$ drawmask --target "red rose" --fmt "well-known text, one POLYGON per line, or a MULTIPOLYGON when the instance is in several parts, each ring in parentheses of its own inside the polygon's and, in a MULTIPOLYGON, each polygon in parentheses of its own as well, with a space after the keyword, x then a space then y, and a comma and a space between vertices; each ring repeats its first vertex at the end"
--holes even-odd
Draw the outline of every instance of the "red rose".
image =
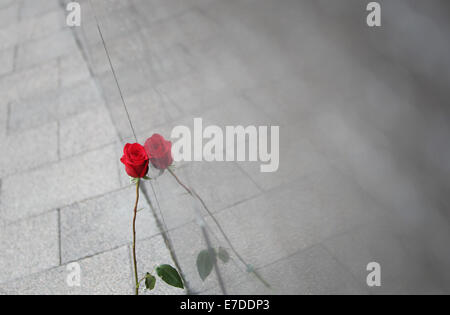
POLYGON ((144 146, 147 153, 153 166, 158 169, 164 170, 173 163, 173 159, 171 150, 172 148, 172 142, 165 140, 162 136, 158 134, 154 134, 151 138, 147 139, 144 146))
POLYGON ((143 146, 137 143, 131 144, 127 143, 124 148, 124 154, 122 158, 121 157, 121 162, 125 165, 126 171, 128 175, 134 178, 141 178, 145 177, 148 171, 149 159, 143 146))

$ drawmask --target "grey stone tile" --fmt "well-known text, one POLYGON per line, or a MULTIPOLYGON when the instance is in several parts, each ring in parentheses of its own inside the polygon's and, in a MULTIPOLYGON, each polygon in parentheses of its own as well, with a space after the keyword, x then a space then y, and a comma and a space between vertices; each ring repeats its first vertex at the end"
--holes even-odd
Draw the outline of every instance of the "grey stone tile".
POLYGON ((259 189, 234 165, 219 162, 215 163, 203 163, 206 165, 197 164, 190 169, 186 168, 180 173, 187 179, 198 194, 203 197, 205 202, 210 205, 212 209, 221 209, 240 202, 247 199, 251 198, 260 193, 259 189), (205 183, 209 184, 205 187, 205 183))
MULTIPOLYGON (((248 173, 258 186, 266 190, 274 188, 280 185, 292 182, 303 176, 314 176, 314 172, 320 172, 322 169, 330 167, 330 163, 319 152, 313 145, 309 138, 309 131, 303 127, 301 122, 290 125, 281 120, 278 120, 271 116, 260 110, 245 98, 240 97, 236 97, 228 100, 223 100, 223 106, 219 106, 203 113, 203 122, 204 126, 211 125, 217 125, 223 128, 227 126, 265 126, 269 127, 274 126, 279 126, 279 167, 277 171, 270 173, 261 173, 261 165, 268 163, 259 161, 255 162, 237 162, 240 167, 248 173)), ((276 146, 269 141, 269 150, 271 145, 276 146)), ((249 145, 247 138, 247 146, 249 145)))
POLYGON ((60 10, 52 10, 37 16, 24 19, 19 23, 16 28, 19 32, 18 43, 23 43, 27 41, 41 38, 57 33, 62 30, 67 28, 66 19, 66 15, 64 11, 60 10))
POLYGON ((78 261, 81 270, 80 281, 80 287, 74 286, 72 287, 67 284, 67 280, 70 276, 73 269, 66 265, 43 272, 22 278, 20 281, 9 282, 1 286, 1 290, 9 295, 104 295, 113 295, 132 294, 131 276, 128 252, 127 247, 122 247, 117 249, 78 261))
POLYGON ((82 200, 104 194, 119 187, 119 183, 116 156, 112 146, 107 147, 40 168, 29 173, 25 182, 22 175, 15 175, 2 179, 2 201, 0 211, 3 219, 10 221, 37 214, 82 200))
POLYGON ((253 74, 245 61, 236 51, 232 44, 229 44, 216 38, 210 38, 193 44, 190 46, 184 48, 187 52, 186 54, 196 71, 212 73, 218 73, 229 86, 234 90, 239 91, 258 86, 258 85, 261 80, 261 74, 253 74))
POLYGON ((0 71, 0 75, 8 74, 9 73, 13 71, 14 67, 14 49, 12 48, 13 49, 8 49, 0 51, 0 63, 3 65, 1 70, 0 71))
MULTIPOLYGON (((129 187, 119 191, 115 191, 104 196, 90 200, 77 203, 66 208, 61 209, 61 253, 63 263, 76 260, 99 253, 131 243, 132 239, 132 233, 131 224, 133 216, 133 210, 136 194, 134 187, 129 187)), ((144 239, 159 233, 154 220, 149 206, 143 197, 141 197, 138 209, 143 209, 138 213, 137 224, 137 236, 139 240, 144 239)))
MULTIPOLYGON (((0 286, 0 291, 5 294, 11 295, 15 294, 26 295, 44 294, 45 295, 121 295, 134 294, 133 286, 134 288, 130 250, 126 245, 122 247, 97 255, 83 259, 78 261, 81 270, 80 287, 70 287, 67 283, 67 279, 71 272, 68 264, 63 266, 29 276, 21 278, 20 281, 9 282, 0 286)), ((156 236, 144 241, 138 242, 138 255, 139 267, 143 274, 147 271, 151 272, 153 268, 156 264, 167 263, 173 265, 161 237, 156 236)), ((184 294, 183 290, 172 288, 159 280, 154 290, 150 292, 141 291, 142 294, 184 294)))
POLYGON ((32 96, 35 97, 42 95, 51 90, 55 90, 58 86, 58 70, 57 61, 52 61, 37 67, 30 68, 22 71, 15 72, 2 78, 0 81, 0 89, 3 99, 9 100, 26 99, 32 96))
MULTIPOLYGON (((251 198, 261 193, 254 183, 234 164, 219 162, 214 163, 204 162, 200 163, 192 162, 192 164, 177 168, 175 172, 180 179, 187 185, 193 189, 201 196, 212 212, 215 212, 251 198)), ((168 172, 156 179, 154 186, 162 212, 163 211, 166 223, 170 227, 175 227, 195 219, 196 213, 192 199, 176 182, 168 172)), ((202 214, 206 215, 202 208, 200 210, 202 214)), ((150 186, 148 191, 152 191, 150 186)))
MULTIPOLYGON (((149 81, 145 67, 140 63, 121 68, 115 68, 119 83, 125 98, 148 89, 152 89, 152 85, 149 81)), ((105 99, 109 102, 112 102, 120 98, 119 92, 115 81, 112 72, 108 71, 98 77, 105 99)))
POLYGON ((26 171, 41 165, 56 161, 58 157, 57 153, 58 149, 57 130, 57 124, 55 123, 44 125, 36 129, 31 129, 28 131, 5 136, 0 136, 0 145, 5 148, 7 148, 0 157, 0 176, 4 176, 10 174, 15 174, 26 173, 26 171))
MULTIPOLYGON (((156 276, 155 267, 164 264, 168 264, 175 267, 175 265, 166 246, 162 236, 159 235, 143 241, 138 241, 136 245, 138 269, 140 278, 144 278, 146 271, 156 276)), ((154 290, 150 291, 145 291, 141 287, 141 293, 152 295, 158 295, 185 294, 185 290, 170 286, 157 277, 157 282, 154 290)), ((130 245, 130 261, 132 261, 132 253, 130 245)))
MULTIPOLYGON (((166 94, 160 92, 150 88, 150 89, 144 91, 127 97, 125 99, 127 110, 136 132, 142 132, 154 127, 160 126, 173 121, 182 115, 179 109, 166 94)), ((109 103, 109 108, 112 114, 116 128, 118 129, 122 137, 126 137, 130 135, 131 130, 123 104, 121 100, 119 99, 109 103)))
POLYGON ((149 1, 141 0, 134 0, 135 7, 139 8, 141 12, 146 12, 146 15, 144 16, 146 24, 151 24, 165 19, 169 19, 180 14, 193 6, 195 3, 191 1, 173 0, 175 1, 165 1, 153 0, 149 1))
POLYGON ((10 7, 14 2, 13 0, 1 0, 0 3, 0 9, 5 9, 10 7))
POLYGON ((270 116, 260 111, 247 100, 240 95, 234 96, 231 93, 230 98, 222 100, 222 104, 201 113, 199 116, 203 118, 203 128, 209 125, 216 125, 220 127, 224 130, 226 126, 253 126, 257 127, 262 126, 270 126, 276 123, 270 116))
MULTIPOLYGON (((111 41, 122 36, 132 33, 140 28, 138 12, 132 8, 129 1, 108 1, 103 3, 98 2, 94 5, 103 37, 108 46, 111 41)), ((83 30, 83 38, 87 45, 92 46, 101 43, 101 38, 98 32, 96 21, 92 15, 92 12, 87 12, 87 17, 85 15, 81 26, 83 30)), ((85 12, 90 10, 90 4, 86 2, 85 7, 89 7, 89 10, 85 10, 85 12)))
POLYGON ((82 113, 60 121, 59 133, 60 145, 60 153, 62 159, 74 155, 110 144, 117 140, 117 133, 111 121, 109 114, 104 106, 92 111, 86 111, 82 113))
POLYGON ((243 253, 249 262, 258 267, 263 266, 306 248, 340 232, 346 231, 373 218, 378 214, 376 206, 360 195, 359 189, 350 183, 346 178, 333 173, 325 173, 320 176, 321 182, 315 182, 310 179, 304 179, 256 198, 243 202, 232 208, 225 210, 215 215, 239 252, 243 253))
MULTIPOLYGON (((109 63, 104 47, 101 43, 97 43, 99 44, 93 45, 88 47, 87 54, 89 61, 90 66, 95 76, 96 76, 100 79, 102 74, 104 74, 109 71, 110 73, 110 67, 109 63)), ((120 67, 118 66, 119 61, 118 57, 114 55, 112 62, 114 67, 116 68, 120 67)), ((113 45, 113 41, 107 42, 107 48, 113 45)), ((134 35, 129 35, 132 36, 134 35)))
MULTIPOLYGON (((144 39, 139 31, 127 33, 121 37, 117 37, 107 41, 106 46, 112 62, 115 69, 138 64, 144 64, 147 57, 149 44, 144 41, 144 39)), ((94 72, 99 75, 103 74, 111 71, 108 59, 102 42, 92 46, 89 50, 91 62, 94 72)))
MULTIPOLYGON (((230 94, 221 99, 221 103, 213 104, 203 104, 200 101, 196 108, 189 109, 190 103, 182 110, 186 110, 188 114, 183 116, 183 118, 175 121, 165 126, 160 126, 161 133, 166 135, 166 137, 170 136, 174 127, 179 126, 187 126, 192 132, 194 129, 194 118, 202 118, 203 130, 208 126, 214 125, 224 129, 228 126, 257 126, 267 126, 272 124, 270 117, 262 112, 260 112, 245 99, 239 95, 230 94), (203 110, 200 108, 204 106, 203 110)), ((180 106, 183 106, 182 98, 180 94, 180 106)), ((203 146, 208 141, 204 139, 203 142, 203 146)), ((226 146, 226 139, 224 139, 224 146, 226 146)), ((201 94, 197 98, 202 99, 201 94)), ((155 127, 155 129, 151 131, 158 132, 155 127)), ((168 91, 167 95, 172 95, 168 91)))
POLYGON ((47 214, 4 226, 0 230, 0 247, 2 254, 0 261, 0 268, 2 271, 0 278, 1 283, 23 276, 44 270, 58 265, 59 261, 58 236, 58 225, 56 212, 52 212, 47 214))
POLYGON ((289 125, 282 123, 279 130, 280 134, 279 141, 279 168, 274 172, 265 173, 261 172, 261 165, 268 163, 260 162, 237 162, 242 169, 256 182, 258 186, 265 190, 269 190, 281 185, 285 185, 304 177, 313 177, 321 173, 322 170, 330 168, 332 164, 314 145, 310 139, 308 131, 303 128, 301 124, 289 125))
POLYGON ((17 60, 17 68, 24 68, 42 63, 67 54, 78 49, 73 35, 68 28, 64 30, 43 38, 21 44, 18 49, 17 60))
POLYGON ((73 86, 58 90, 53 89, 44 94, 17 100, 11 103, 11 109, 9 127, 11 131, 19 131, 40 126, 44 124, 69 117, 83 112, 89 110, 94 110, 104 108, 104 102, 94 82, 90 80, 86 82, 80 82, 73 86))
MULTIPOLYGON (((195 66, 189 53, 181 45, 176 45, 168 49, 155 49, 147 54, 145 58, 128 64, 120 65, 121 55, 118 55, 119 65, 114 67, 122 90, 125 96, 131 95, 152 88, 159 83, 174 79, 188 74, 194 71, 195 66)), ((102 56, 101 48, 96 49, 99 60, 103 60, 98 68, 102 70, 109 70, 98 77, 104 90, 104 93, 108 100, 112 100, 118 97, 117 87, 108 65, 102 56)), ((114 66, 116 58, 113 53, 111 57, 114 66)))
MULTIPOLYGON (((169 235, 179 263, 186 281, 191 293, 197 293, 212 289, 219 285, 215 271, 214 271, 203 281, 198 272, 196 263, 199 253, 207 248, 204 236, 199 224, 194 222, 177 229, 170 231, 169 235)), ((228 263, 218 262, 218 268, 224 284, 226 288, 240 279, 248 277, 244 267, 239 263, 237 263, 237 259, 229 249, 227 251, 230 255, 231 259, 228 263)), ((211 243, 211 247, 217 250, 219 247, 228 248, 226 245, 209 232, 209 227, 207 234, 211 243)))
MULTIPOLYGON (((98 1, 93 3, 94 11, 89 0, 78 0, 82 8, 86 8, 83 13, 83 17, 81 27, 73 30, 77 31, 84 28, 88 25, 96 29, 94 14, 95 11, 97 17, 100 21, 101 28, 106 31, 115 27, 111 21, 107 21, 108 16, 115 16, 123 18, 121 19, 130 18, 134 13, 132 9, 131 10, 132 1, 111 0, 102 1, 98 1), (105 27, 102 25, 108 25, 108 29, 105 27)), ((91 41, 92 38, 88 38, 89 40, 89 44, 95 44, 97 41, 91 41)), ((94 35, 98 35, 97 33, 94 35)), ((117 22, 121 23, 120 21, 117 22)))
MULTIPOLYGON (((198 10, 189 10, 169 20, 161 22, 146 28, 142 29, 128 25, 127 20, 131 18, 134 23, 142 17, 137 14, 126 12, 126 18, 109 17, 103 21, 102 26, 105 40, 114 65, 118 68, 137 62, 147 61, 152 68, 165 67, 164 71, 152 72, 158 75, 154 80, 161 80, 161 76, 167 76, 169 71, 184 71, 183 64, 189 64, 189 55, 184 57, 185 53, 182 49, 182 43, 200 40, 212 35, 213 29, 218 27, 211 24, 200 14, 198 10)), ((87 26, 86 29, 96 44, 92 44, 91 53, 94 67, 99 74, 109 70, 109 66, 106 60, 105 52, 98 35, 94 30, 95 26, 87 26)))
POLYGON ((413 158, 400 158, 394 153, 391 140, 382 132, 373 128, 362 120, 351 115, 334 110, 328 110, 309 122, 315 142, 319 150, 325 154, 339 169, 351 175, 358 184, 372 195, 374 199, 397 212, 405 220, 410 220, 412 224, 417 224, 418 217, 427 217, 420 214, 425 209, 431 209, 426 196, 427 186, 432 184, 423 185, 423 178, 418 181, 418 167, 413 158), (419 216, 410 216, 408 212, 414 212, 419 216))
POLYGON ((55 121, 58 117, 57 113, 58 105, 58 95, 54 90, 41 96, 28 98, 29 99, 22 99, 16 100, 10 103, 10 114, 8 126, 10 132, 15 133, 39 127, 55 121))
MULTIPOLYGON (((193 128, 193 123, 195 115, 183 115, 177 119, 168 123, 161 125, 150 125, 147 129, 137 133, 137 138, 139 143, 144 143, 151 136, 156 133, 158 133, 165 137, 166 139, 170 139, 171 134, 174 127, 182 125, 182 126, 186 126, 189 128, 193 128)), ((122 140, 130 142, 134 140, 133 136, 128 136, 122 140)), ((180 161, 178 167, 186 163, 180 161)), ((172 141, 175 139, 171 139, 172 141)))
POLYGON ((342 235, 332 238, 324 243, 330 252, 350 270, 362 285, 366 285, 366 279, 369 273, 366 268, 370 262, 378 262, 381 267, 381 287, 368 288, 372 294, 441 294, 445 292, 442 285, 445 281, 442 274, 436 274, 438 267, 430 268, 431 255, 420 251, 424 239, 414 239, 409 231, 408 235, 392 225, 392 221, 381 224, 379 222, 363 226, 342 235), (410 242, 414 242, 415 251, 411 251, 410 242))
POLYGON ((296 124, 300 121, 308 119, 324 110, 324 105, 316 95, 317 87, 311 86, 302 78, 295 76, 289 75, 281 80, 271 81, 255 88, 246 90, 245 95, 257 108, 271 116, 275 120, 296 124))
POLYGON ((2 49, 9 48, 17 44, 24 43, 28 41, 41 38, 57 32, 66 27, 67 27, 64 12, 59 10, 57 11, 51 11, 35 17, 30 17, 19 22, 10 24, 7 26, 0 29, 0 40, 1 38, 0 46, 2 49))
MULTIPOLYGON (((97 14, 101 17, 106 16, 111 13, 119 10, 127 8, 130 4, 129 1, 125 2, 121 0, 109 0, 105 1, 99 1, 95 3, 94 4, 97 14)), ((89 0, 80 0, 79 3, 83 6, 89 6, 89 0)), ((87 10, 86 14, 87 14, 90 19, 92 15, 92 14, 91 10, 87 10)))
POLYGON ((298 3, 285 3, 281 6, 276 6, 272 1, 262 1, 258 3, 251 1, 240 2, 233 5, 224 4, 216 1, 202 8, 206 16, 220 25, 222 35, 221 40, 228 43, 228 46, 236 48, 236 52, 248 67, 252 75, 256 76, 259 83, 277 78, 282 78, 293 71, 304 58, 299 58, 303 45, 294 46, 296 42, 301 40, 303 44, 308 43, 304 35, 316 31, 310 24, 311 15, 308 11, 309 4, 302 4, 300 9, 298 3), (302 21, 302 27, 298 27, 298 21, 302 21))
MULTIPOLYGON (((320 246, 315 246, 306 250, 263 268, 257 271, 266 279, 272 288, 268 288, 254 278, 246 281, 242 281, 232 286, 229 290, 229 294, 244 295, 275 295, 279 294, 296 295, 333 295, 337 294, 346 295, 364 295, 369 293, 366 288, 353 278, 353 275, 339 263, 324 249, 320 246)), ((219 293, 217 289, 218 288, 204 292, 207 294, 214 294, 219 293)))
POLYGON ((0 9, 0 27, 2 28, 6 26, 17 22, 18 20, 19 4, 13 1, 4 4, 4 6, 2 5, 0 9))
POLYGON ((1 28, 0 31, 0 49, 2 49, 12 48, 18 41, 19 34, 15 31, 13 32, 12 33, 10 28, 1 28))
POLYGON ((87 64, 80 51, 77 51, 61 57, 60 62, 60 78, 62 87, 67 87, 72 86, 77 83, 81 81, 85 81, 90 78, 90 72, 87 64))
POLYGON ((178 78, 193 72, 196 70, 196 65, 192 55, 183 45, 178 44, 166 49, 162 49, 158 47, 154 49, 152 49, 144 61, 147 68, 149 69, 148 74, 148 80, 154 84, 178 78))
POLYGON ((58 9, 60 9, 60 4, 58 0, 24 0, 20 11, 20 15, 21 19, 27 19, 25 18, 35 17, 47 12, 58 9))
POLYGON ((197 72, 197 71, 184 76, 158 84, 157 89, 169 97, 174 103, 179 108, 185 113, 195 113, 217 106, 223 105, 223 103, 229 99, 232 92, 229 88, 227 83, 223 78, 220 73, 214 72, 197 72))
POLYGON ((212 20, 203 14, 202 11, 195 7, 192 7, 169 19, 165 19, 153 24, 146 28, 142 29, 143 36, 152 46, 156 45, 161 48, 169 48, 177 44, 182 44, 191 45, 193 43, 213 37, 219 37, 220 27, 212 20))
MULTIPOLYGON (((104 16, 120 10, 128 9, 129 6, 131 1, 124 3, 123 1, 119 0, 107 0, 109 1, 104 1, 96 3, 96 7, 99 15, 101 16, 103 15, 104 16)), ((88 0, 87 0, 83 0, 81 1, 88 2, 88 0)))
POLYGON ((2 136, 6 135, 8 118, 8 104, 6 101, 2 101, 1 103, 0 101, 0 136, 2 136))
MULTIPOLYGON (((168 48, 162 45, 157 41, 148 39, 142 31, 139 30, 127 33, 122 36, 106 41, 106 45, 115 69, 119 78, 126 76, 131 71, 127 68, 133 68, 134 72, 138 71, 143 73, 149 86, 165 81, 178 78, 195 70, 195 65, 192 60, 192 56, 189 51, 183 45, 176 43, 168 48)), ((106 56, 103 45, 99 43, 90 48, 90 58, 95 72, 102 77, 110 72, 110 68, 106 56)), ((137 79, 130 77, 121 84, 130 84, 126 82, 132 79, 131 84, 138 84, 137 79)), ((132 93, 142 90, 138 87, 128 92, 132 93)), ((126 93, 128 89, 126 85, 123 88, 126 93)))
POLYGON ((82 113, 83 111, 95 109, 103 108, 104 100, 97 86, 93 80, 86 80, 69 87, 62 90, 59 95, 58 110, 57 109, 58 117, 61 118, 68 117, 75 114, 82 113))

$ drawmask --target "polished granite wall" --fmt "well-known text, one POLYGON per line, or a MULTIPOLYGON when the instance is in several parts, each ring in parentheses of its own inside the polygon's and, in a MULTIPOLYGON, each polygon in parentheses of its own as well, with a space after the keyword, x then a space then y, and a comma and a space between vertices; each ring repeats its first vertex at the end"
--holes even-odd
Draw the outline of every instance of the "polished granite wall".
MULTIPOLYGON (((280 169, 274 173, 261 173, 257 162, 182 162, 175 172, 202 196, 239 253, 271 284, 270 290, 252 276, 233 254, 229 263, 219 265, 228 293, 313 294, 448 293, 450 284, 448 244, 450 166, 448 84, 450 77, 448 4, 444 1, 382 1, 382 27, 370 29, 365 23, 367 1, 221 0, 94 0, 95 11, 137 136, 141 143, 155 131, 168 137, 174 125, 192 126, 194 117, 202 117, 205 125, 280 125, 280 169), (374 260, 382 266, 382 287, 368 288, 366 265, 374 260)), ((0 143, 4 149, 0 161, 0 293, 132 293, 129 225, 134 194, 119 162, 123 143, 134 140, 96 25, 94 11, 87 1, 82 1, 82 27, 71 29, 65 25, 64 5, 59 1, 41 0, 1 1, 0 6, 0 58, 3 66, 0 72, 0 143), (82 287, 72 289, 65 284, 66 265, 78 261, 83 269, 82 287)), ((213 246, 229 247, 208 215, 182 191, 167 173, 146 187, 139 230, 140 269, 176 259, 186 280, 188 293, 222 293, 213 274, 204 283, 196 272, 196 255, 207 246, 198 223, 198 210, 204 217, 213 246), (163 239, 171 240, 172 256, 163 239)), ((184 293, 160 286, 157 293, 184 293)))

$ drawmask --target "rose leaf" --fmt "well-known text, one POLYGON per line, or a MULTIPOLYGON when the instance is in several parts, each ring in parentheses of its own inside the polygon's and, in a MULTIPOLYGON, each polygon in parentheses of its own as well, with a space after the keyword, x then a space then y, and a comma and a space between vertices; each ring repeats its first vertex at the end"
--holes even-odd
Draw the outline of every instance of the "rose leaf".
POLYGON ((181 277, 176 269, 169 265, 165 264, 166 265, 161 265, 156 268, 157 275, 165 282, 170 285, 179 288, 184 289, 184 286, 181 277))

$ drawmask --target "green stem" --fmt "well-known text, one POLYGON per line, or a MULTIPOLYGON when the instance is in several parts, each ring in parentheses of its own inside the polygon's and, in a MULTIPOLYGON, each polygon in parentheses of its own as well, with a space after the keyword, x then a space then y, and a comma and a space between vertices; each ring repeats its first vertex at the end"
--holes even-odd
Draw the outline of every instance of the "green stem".
POLYGON ((137 210, 139 199, 139 197, 140 179, 137 179, 136 188, 136 200, 134 209, 133 226, 133 243, 132 245, 133 257, 134 273, 136 286, 135 289, 135 295, 139 295, 139 291, 140 283, 138 277, 137 263, 136 252, 136 226, 137 210))

